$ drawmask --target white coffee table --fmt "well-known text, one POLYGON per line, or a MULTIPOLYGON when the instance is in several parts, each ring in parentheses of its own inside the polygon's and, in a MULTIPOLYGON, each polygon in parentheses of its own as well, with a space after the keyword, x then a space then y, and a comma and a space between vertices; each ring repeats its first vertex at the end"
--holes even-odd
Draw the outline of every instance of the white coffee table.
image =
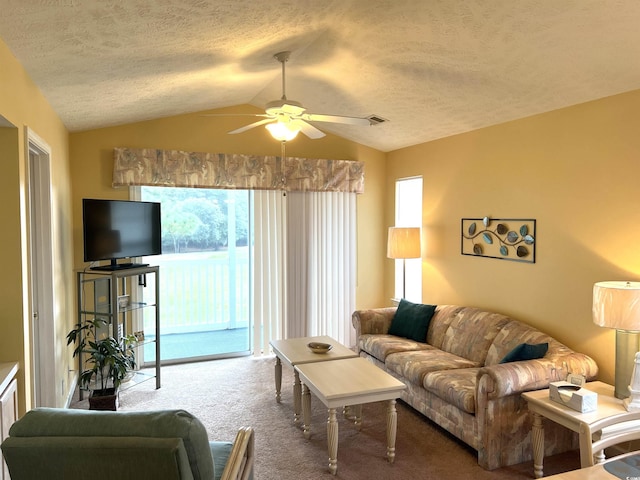
POLYGON ((337 471, 338 429, 336 409, 340 407, 354 406, 356 428, 361 427, 362 404, 380 401, 388 401, 387 418, 387 458, 390 463, 394 462, 397 424, 396 400, 406 388, 405 384, 363 358, 358 357, 321 363, 300 364, 295 366, 303 383, 302 402, 304 423, 303 427, 305 438, 310 438, 310 422, 311 418, 310 391, 314 393, 328 409, 327 435, 328 439, 329 469, 334 476, 337 471))
POLYGON ((334 339, 328 336, 312 336, 278 340, 271 340, 270 344, 276 356, 275 373, 276 400, 279 404, 281 400, 282 366, 282 362, 294 369, 294 383, 293 388, 294 410, 294 422, 298 423, 300 418, 301 410, 301 383, 298 373, 294 367, 302 364, 331 361, 341 359, 358 357, 357 353, 341 344, 334 339), (318 342, 330 344, 333 347, 326 353, 314 353, 306 345, 311 342, 318 342))

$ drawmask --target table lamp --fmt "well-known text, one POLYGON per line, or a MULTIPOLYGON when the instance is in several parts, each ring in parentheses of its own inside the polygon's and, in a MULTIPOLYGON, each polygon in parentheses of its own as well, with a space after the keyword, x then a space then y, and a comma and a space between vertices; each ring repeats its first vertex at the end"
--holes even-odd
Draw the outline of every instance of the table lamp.
POLYGON ((640 368, 636 369, 636 354, 640 348, 640 282, 608 281, 595 283, 593 290, 593 306, 592 311, 594 323, 600 326, 616 329, 615 389, 615 397, 624 399, 627 410, 640 410, 640 368))
POLYGON ((421 258, 420 227, 390 227, 388 231, 387 256, 389 258, 403 260, 403 279, 402 298, 405 298, 406 286, 406 259, 413 258, 421 258))

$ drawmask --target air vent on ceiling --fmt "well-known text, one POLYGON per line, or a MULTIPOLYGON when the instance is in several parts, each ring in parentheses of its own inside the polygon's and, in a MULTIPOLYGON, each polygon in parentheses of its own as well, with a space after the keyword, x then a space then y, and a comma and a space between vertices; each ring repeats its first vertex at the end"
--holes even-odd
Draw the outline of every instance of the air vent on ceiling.
POLYGON ((370 121, 371 125, 377 125, 386 122, 388 122, 388 120, 377 115, 371 115, 366 118, 370 121))

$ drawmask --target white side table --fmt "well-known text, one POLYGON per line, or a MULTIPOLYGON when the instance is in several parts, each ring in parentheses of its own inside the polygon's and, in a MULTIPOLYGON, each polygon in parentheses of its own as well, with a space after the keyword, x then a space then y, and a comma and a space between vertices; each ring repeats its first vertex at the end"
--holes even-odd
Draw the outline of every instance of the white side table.
POLYGON ((543 474, 544 446, 544 430, 542 419, 547 418, 579 434, 581 464, 582 468, 589 466, 592 461, 587 457, 588 446, 592 441, 595 432, 591 427, 595 421, 614 416, 620 416, 620 421, 625 421, 625 417, 629 417, 629 421, 637 420, 638 414, 626 410, 621 399, 615 398, 614 393, 614 387, 605 383, 597 381, 585 384, 585 388, 598 394, 598 407, 596 411, 585 413, 579 412, 550 399, 548 389, 534 391, 523 393, 522 397, 527 401, 529 410, 533 414, 532 440, 534 463, 534 474, 536 478, 541 478, 543 474))

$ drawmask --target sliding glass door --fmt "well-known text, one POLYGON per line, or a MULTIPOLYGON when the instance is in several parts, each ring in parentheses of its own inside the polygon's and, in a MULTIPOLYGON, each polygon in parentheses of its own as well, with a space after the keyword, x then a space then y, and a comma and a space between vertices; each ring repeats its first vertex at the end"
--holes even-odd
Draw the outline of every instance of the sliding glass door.
MULTIPOLYGON (((251 199, 250 191, 157 187, 141 187, 141 200, 161 202, 163 255, 145 258, 145 262, 160 266, 161 360, 164 364, 250 354, 251 304, 251 231, 249 218, 251 199)), ((145 336, 153 330, 153 319, 144 319, 145 336)), ((153 360, 155 353, 151 347, 144 351, 145 361, 153 360)))

